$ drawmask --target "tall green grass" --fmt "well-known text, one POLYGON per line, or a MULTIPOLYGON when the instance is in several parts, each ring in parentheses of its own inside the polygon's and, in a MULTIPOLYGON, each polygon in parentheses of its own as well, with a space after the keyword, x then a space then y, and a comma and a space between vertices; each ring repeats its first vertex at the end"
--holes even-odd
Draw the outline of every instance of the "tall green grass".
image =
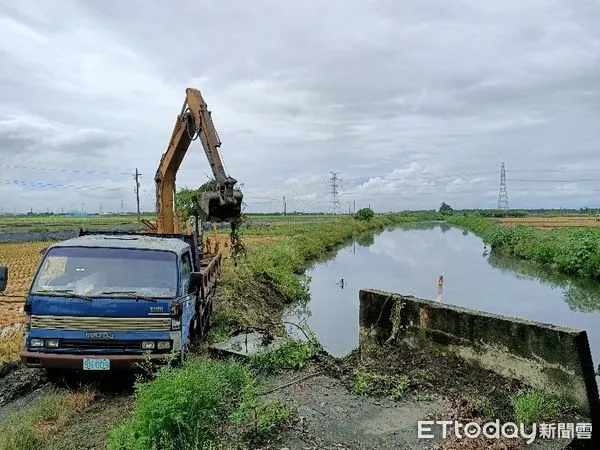
POLYGON ((465 214, 449 217, 447 223, 455 225, 465 227, 481 237, 497 254, 511 255, 538 263, 565 274, 595 279, 600 279, 600 230, 590 228, 584 229, 579 228, 539 229, 524 226, 510 227, 502 226, 498 221, 465 214))
POLYGON ((146 449, 161 448, 168 449, 199 448, 215 440, 219 432, 219 428, 242 400, 244 390, 252 382, 252 377, 241 364, 197 361, 192 361, 181 368, 163 367, 152 382, 136 384, 134 415, 110 431, 108 442, 108 449, 146 449))
POLYGON ((532 388, 519 392, 510 398, 514 408, 514 417, 517 423, 522 423, 526 425, 547 421, 554 421, 563 415, 573 414, 573 405, 567 400, 557 395, 535 388, 532 388))
POLYGON ((137 384, 132 415, 110 431, 108 436, 107 447, 114 450, 176 449, 180 450, 210 448, 219 448, 225 444, 241 441, 256 442, 266 439, 271 432, 294 417, 296 410, 294 405, 288 405, 281 401, 266 403, 260 401, 260 391, 256 376, 249 368, 238 362, 197 359, 189 361, 181 368, 163 367, 152 381, 137 384))

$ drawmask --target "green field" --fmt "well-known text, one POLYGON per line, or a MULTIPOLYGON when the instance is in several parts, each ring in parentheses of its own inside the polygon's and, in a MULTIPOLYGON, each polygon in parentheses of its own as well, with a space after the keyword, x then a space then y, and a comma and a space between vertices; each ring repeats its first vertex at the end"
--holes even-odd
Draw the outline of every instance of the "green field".
MULTIPOLYGON (((79 217, 75 216, 51 215, 8 215, 0 216, 0 232, 32 232, 36 233, 75 230, 80 228, 89 229, 100 229, 113 227, 117 228, 128 227, 143 227, 136 214, 127 214, 125 215, 92 215, 79 217)), ((305 222, 329 220, 335 219, 336 216, 329 214, 292 214, 288 215, 266 214, 248 214, 247 218, 252 222, 305 222)), ((155 222, 156 216, 152 214, 145 214, 140 218, 155 222)))
MULTIPOLYGON (((46 232, 79 229, 80 227, 87 228, 101 228, 115 226, 132 226, 141 225, 138 221, 137 215, 100 215, 80 217, 55 215, 39 216, 6 216, 0 216, 0 232, 46 232)), ((140 216, 147 219, 154 220, 154 216, 150 215, 140 216)))

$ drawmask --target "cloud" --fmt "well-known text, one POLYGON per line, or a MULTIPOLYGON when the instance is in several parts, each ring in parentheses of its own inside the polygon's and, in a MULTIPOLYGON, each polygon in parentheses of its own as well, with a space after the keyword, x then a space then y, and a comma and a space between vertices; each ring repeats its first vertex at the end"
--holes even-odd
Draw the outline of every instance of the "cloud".
MULTIPOLYGON (((18 192, 35 208, 77 202, 86 188, 102 186, 110 172, 121 193, 93 191, 107 208, 118 210, 122 201, 133 207, 133 170, 142 172, 142 207, 153 208, 153 176, 167 144, 187 86, 198 87, 203 92, 224 145, 220 148, 228 172, 245 185, 248 210, 281 210, 283 196, 298 207, 316 211, 331 207, 330 171, 340 172, 340 201, 370 204, 377 210, 437 208, 442 200, 456 207, 496 207, 500 161, 506 161, 509 199, 514 207, 584 206, 593 204, 599 183, 571 181, 600 170, 596 156, 600 138, 600 5, 592 0, 478 2, 474 0, 403 2, 388 0, 348 3, 344 1, 285 3, 272 0, 203 2, 81 2, 66 0, 53 5, 36 2, 0 0, 0 156, 0 178, 21 182, 18 192), (39 161, 56 171, 37 171, 26 161, 39 161), (546 169, 561 169, 560 182, 541 182, 553 179, 546 169), (79 189, 50 186, 62 183, 59 174, 79 189), (47 183, 42 193, 32 182, 47 183)), ((199 142, 193 142, 178 175, 177 186, 193 186, 204 182, 210 169, 199 142)), ((0 183, 0 193, 9 209, 23 207, 11 187, 0 183)))
POLYGON ((102 158, 104 155, 103 151, 121 146, 126 136, 120 133, 99 129, 78 128, 60 123, 48 121, 42 118, 34 116, 18 115, 20 116, 6 116, 0 120, 0 154, 11 161, 24 156, 29 159, 36 156, 40 159, 46 157, 51 153, 60 154, 65 158, 81 156, 87 158, 102 158))

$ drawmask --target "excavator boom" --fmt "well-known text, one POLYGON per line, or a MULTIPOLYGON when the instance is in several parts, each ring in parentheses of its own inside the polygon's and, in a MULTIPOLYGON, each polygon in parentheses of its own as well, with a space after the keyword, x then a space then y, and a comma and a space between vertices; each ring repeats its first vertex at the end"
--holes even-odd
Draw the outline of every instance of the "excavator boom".
POLYGON ((199 90, 188 87, 186 91, 186 97, 180 113, 177 118, 167 150, 163 155, 155 176, 156 192, 157 223, 153 230, 158 233, 179 233, 179 218, 175 211, 174 204, 175 182, 177 172, 192 141, 200 139, 217 185, 215 191, 203 193, 199 201, 198 209, 202 220, 232 222, 240 216, 243 197, 241 192, 235 189, 236 180, 226 174, 218 149, 221 142, 212 120, 211 114, 199 90))

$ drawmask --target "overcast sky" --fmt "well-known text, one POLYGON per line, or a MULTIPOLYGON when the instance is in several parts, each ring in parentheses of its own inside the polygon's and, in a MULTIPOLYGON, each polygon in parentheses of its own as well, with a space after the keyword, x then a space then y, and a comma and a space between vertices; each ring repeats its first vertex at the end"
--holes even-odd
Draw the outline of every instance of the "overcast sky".
MULTIPOLYGON (((305 0, 299 3, 273 0, 165 1, 0 1, 0 207, 4 212, 73 209, 114 211, 135 209, 133 173, 137 166, 142 174, 141 209, 153 210, 154 175, 189 86, 202 90, 223 143, 220 151, 229 174, 243 183, 247 211, 279 211, 285 195, 289 210, 329 210, 330 171, 339 172, 341 208, 346 211, 353 200, 358 208, 369 204, 378 211, 438 208, 443 200, 458 208, 497 207, 500 162, 506 162, 509 203, 514 208, 600 206, 600 3, 596 0, 506 0, 501 2, 428 0, 407 3, 397 0, 305 0)), ((198 140, 190 148, 177 179, 178 186, 199 186, 211 171, 198 140)))

